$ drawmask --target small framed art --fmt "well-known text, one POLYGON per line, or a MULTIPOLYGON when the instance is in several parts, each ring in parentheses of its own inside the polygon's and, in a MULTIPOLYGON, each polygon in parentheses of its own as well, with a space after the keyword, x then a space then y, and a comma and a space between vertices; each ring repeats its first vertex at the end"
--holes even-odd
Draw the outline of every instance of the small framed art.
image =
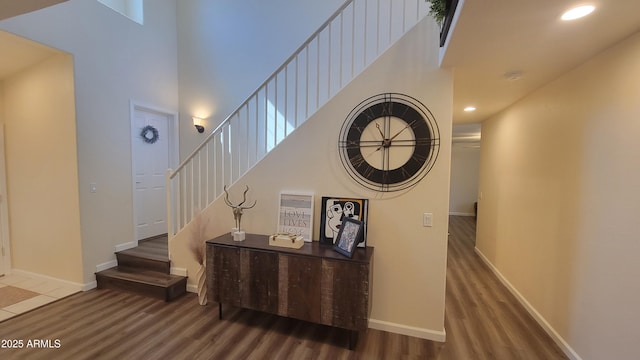
POLYGON ((355 219, 346 217, 343 220, 334 245, 334 250, 350 258, 353 256, 354 251, 363 235, 363 222, 355 219))
POLYGON ((305 193, 280 193, 279 205, 278 232, 285 232, 303 236, 305 242, 312 242, 313 220, 314 198, 313 194, 305 193))

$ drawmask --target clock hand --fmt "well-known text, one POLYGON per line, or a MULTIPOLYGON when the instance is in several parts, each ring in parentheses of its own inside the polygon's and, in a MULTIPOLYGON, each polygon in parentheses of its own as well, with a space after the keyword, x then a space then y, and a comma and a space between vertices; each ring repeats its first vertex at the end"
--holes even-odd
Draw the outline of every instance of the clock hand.
POLYGON ((366 158, 367 158, 377 152, 384 148, 384 147, 385 146, 381 145, 378 147, 373 151, 364 156, 366 158))
POLYGON ((383 143, 373 152, 376 152, 383 148, 384 148, 388 147, 390 143, 390 139, 385 139, 381 142, 383 143))
MULTIPOLYGON (((414 124, 417 120, 415 120, 410 123, 409 123, 390 138, 386 139, 385 139, 383 135, 383 141, 381 145, 376 149, 376 151, 380 150, 382 148, 386 148, 391 146, 392 140, 393 140, 398 136, 406 129, 414 124)), ((376 127, 380 130, 377 123, 376 122, 376 127)))
POLYGON ((382 131, 381 130, 380 126, 376 121, 375 125, 379 132, 383 140, 384 138, 385 140, 385 137, 382 131))
POLYGON ((389 143, 399 135, 406 129, 414 124, 417 120, 415 120, 410 123, 409 123, 403 128, 395 134, 395 135, 388 139, 389 143))
POLYGON ((389 139, 385 139, 385 137, 381 129, 379 124, 376 121, 375 125, 379 132, 383 140, 382 139, 382 143, 374 152, 380 151, 379 150, 384 147, 385 147, 385 144, 388 144, 390 140, 389 139))

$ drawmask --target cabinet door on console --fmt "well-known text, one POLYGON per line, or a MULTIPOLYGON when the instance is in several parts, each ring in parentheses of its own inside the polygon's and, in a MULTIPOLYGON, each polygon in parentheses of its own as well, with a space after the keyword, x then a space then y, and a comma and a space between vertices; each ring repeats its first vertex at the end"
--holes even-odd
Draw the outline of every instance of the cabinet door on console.
POLYGON ((366 264, 360 264, 348 261, 322 260, 322 286, 323 290, 322 317, 323 323, 342 328, 353 330, 363 330, 368 327, 369 291, 369 266, 366 264))
POLYGON ((240 249, 224 246, 212 246, 213 255, 211 258, 213 262, 213 274, 211 284, 212 299, 215 301, 228 304, 235 306, 241 306, 240 269, 240 249))
POLYGON ((273 313, 277 313, 278 309, 278 253, 272 252, 242 249, 240 254, 241 268, 240 272, 241 276, 241 281, 242 307, 273 313))
POLYGON ((279 282, 279 315, 291 317, 307 321, 320 323, 320 303, 321 299, 320 288, 321 266, 321 259, 312 257, 280 255, 279 282))

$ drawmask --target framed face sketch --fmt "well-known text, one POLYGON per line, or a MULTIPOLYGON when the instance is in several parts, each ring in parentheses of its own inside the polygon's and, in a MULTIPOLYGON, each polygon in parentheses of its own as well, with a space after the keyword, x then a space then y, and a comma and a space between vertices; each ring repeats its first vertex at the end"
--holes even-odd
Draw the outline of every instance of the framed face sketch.
POLYGON ((368 199, 363 199, 340 197, 326 197, 322 197, 320 220, 320 242, 324 244, 332 245, 334 244, 344 218, 349 218, 363 222, 363 232, 362 241, 356 246, 361 247, 366 247, 366 235, 368 203, 368 199))
POLYGON ((360 240, 363 233, 363 222, 348 217, 343 219, 338 235, 337 233, 336 241, 334 245, 334 250, 350 258, 352 257, 355 249, 360 240))

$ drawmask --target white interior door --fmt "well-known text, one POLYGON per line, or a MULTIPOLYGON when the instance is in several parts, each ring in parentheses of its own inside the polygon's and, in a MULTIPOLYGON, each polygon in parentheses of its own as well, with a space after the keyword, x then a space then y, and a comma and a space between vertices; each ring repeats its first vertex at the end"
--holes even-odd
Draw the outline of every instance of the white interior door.
POLYGON ((170 115, 156 112, 136 107, 133 113, 132 140, 134 183, 134 214, 136 237, 136 241, 158 235, 167 233, 166 212, 166 182, 165 175, 170 163, 169 141, 170 137, 170 115), (146 142, 141 133, 146 126, 150 126, 157 131, 157 139, 153 140, 153 130, 147 131, 146 142))

